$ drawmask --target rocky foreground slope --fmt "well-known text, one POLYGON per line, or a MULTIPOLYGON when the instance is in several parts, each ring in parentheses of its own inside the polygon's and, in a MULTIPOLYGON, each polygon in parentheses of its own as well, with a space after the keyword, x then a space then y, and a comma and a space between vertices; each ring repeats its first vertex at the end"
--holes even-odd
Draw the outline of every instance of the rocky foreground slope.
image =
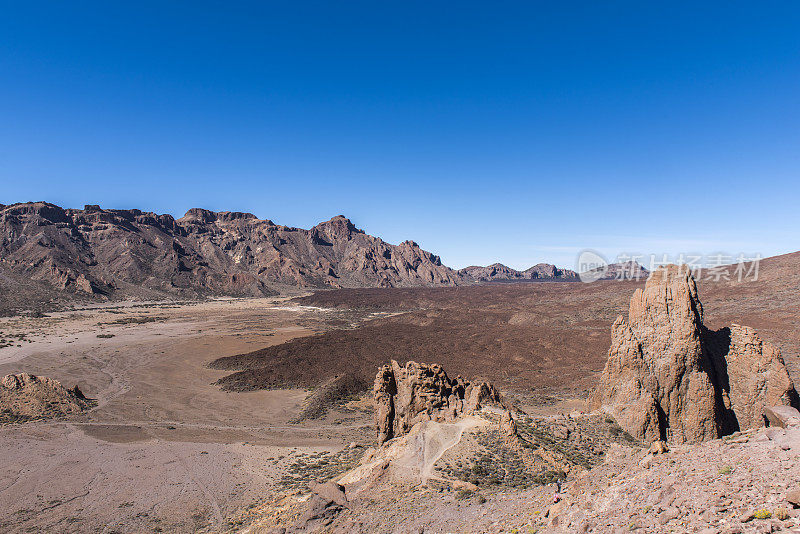
POLYGON ((81 294, 153 296, 166 294, 256 296, 275 294, 275 287, 392 287, 457 285, 464 277, 442 264, 439 257, 423 250, 413 241, 392 245, 357 228, 345 216, 337 216, 308 230, 280 225, 248 213, 225 212, 191 209, 181 219, 135 210, 109 210, 90 205, 82 209, 65 209, 44 201, 0 206, 0 278, 8 282, 24 280, 43 282, 53 288, 81 294))
MULTIPOLYGON (((255 512, 257 517, 246 531, 285 533, 314 532, 419 532, 421 528, 407 529, 410 524, 429 525, 431 520, 447 523, 448 511, 419 517, 413 508, 423 503, 432 504, 431 498, 440 502, 444 496, 455 492, 469 502, 483 490, 487 494, 540 486, 581 471, 597 463, 612 441, 628 442, 617 427, 593 416, 578 420, 536 421, 514 415, 498 391, 489 383, 449 377, 440 365, 409 362, 402 366, 394 361, 378 370, 373 389, 378 446, 363 450, 358 464, 331 480, 310 480, 310 495, 303 495, 302 468, 294 469, 284 482, 293 492, 255 512)), ((360 448, 355 444, 336 456, 336 462, 353 465, 350 452, 360 448)))
MULTIPOLYGON (((532 418, 513 411, 491 386, 448 379, 441 367, 410 362, 402 367, 394 362, 378 370, 374 390, 379 447, 365 450, 356 466, 327 482, 319 480, 290 485, 294 490, 240 518, 250 524, 241 532, 283 534, 307 532, 415 532, 536 533, 611 532, 671 532, 736 533, 793 531, 800 527, 800 415, 793 407, 767 408, 769 427, 749 430, 699 444, 643 445, 623 433, 606 415, 579 413, 564 416, 532 418)), ((351 466, 357 446, 351 446, 337 456, 351 466)))

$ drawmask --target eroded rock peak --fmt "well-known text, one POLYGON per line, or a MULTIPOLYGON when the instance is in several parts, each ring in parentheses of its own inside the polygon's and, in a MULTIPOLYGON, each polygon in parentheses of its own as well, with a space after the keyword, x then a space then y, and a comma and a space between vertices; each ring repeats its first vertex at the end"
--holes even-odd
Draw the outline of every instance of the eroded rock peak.
POLYGON ((716 438, 734 431, 760 426, 764 424, 763 407, 779 404, 797 406, 798 396, 777 348, 765 342, 750 328, 737 325, 717 331, 708 330, 703 323, 703 308, 698 296, 695 280, 687 269, 672 265, 655 270, 643 289, 637 289, 631 298, 628 319, 620 316, 612 326, 612 340, 607 363, 591 401, 592 407, 611 413, 624 429, 639 439, 649 441, 662 439, 693 443, 716 438))
POLYGON ((471 382, 459 376, 451 380, 447 375, 441 365, 418 363, 410 360, 403 367, 393 360, 389 364, 382 366, 377 373, 373 390, 376 408, 376 420, 378 444, 382 444, 390 439, 401 436, 409 431, 416 423, 424 421, 450 422, 462 415, 477 411, 486 402, 501 404, 502 400, 498 391, 488 382, 471 382))

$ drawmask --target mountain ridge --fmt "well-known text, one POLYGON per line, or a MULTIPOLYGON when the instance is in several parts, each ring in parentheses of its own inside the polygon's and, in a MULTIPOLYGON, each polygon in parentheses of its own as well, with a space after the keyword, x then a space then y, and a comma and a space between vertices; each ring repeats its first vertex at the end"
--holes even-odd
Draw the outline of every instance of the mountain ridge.
POLYGON ((166 295, 201 296, 205 295, 256 296, 273 295, 281 287, 319 288, 330 287, 402 287, 456 285, 464 282, 457 272, 443 265, 439 256, 423 250, 413 240, 392 245, 359 229, 346 217, 338 215, 307 230, 277 224, 249 213, 192 208, 181 218, 134 209, 126 210, 104 209, 96 205, 87 205, 82 209, 63 208, 48 202, 27 202, 0 206, 0 263, 6 276, 41 282, 58 289, 89 295, 131 295, 140 297, 166 295))
POLYGON ((495 263, 487 266, 469 266, 458 270, 459 274, 476 282, 539 281, 578 281, 578 274, 574 271, 564 269, 548 263, 539 263, 523 271, 516 270, 501 263, 495 263))

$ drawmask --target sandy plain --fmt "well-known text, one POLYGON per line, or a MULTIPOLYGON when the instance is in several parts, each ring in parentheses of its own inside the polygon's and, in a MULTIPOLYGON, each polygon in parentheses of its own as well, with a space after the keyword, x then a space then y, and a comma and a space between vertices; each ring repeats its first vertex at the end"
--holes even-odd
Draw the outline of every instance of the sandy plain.
POLYGON ((346 444, 371 434, 365 418, 344 421, 328 418, 313 424, 291 424, 308 392, 302 390, 223 392, 214 382, 226 373, 205 367, 214 358, 237 354, 363 320, 370 315, 291 305, 283 299, 251 299, 169 304, 125 303, 49 314, 45 317, 8 317, 0 319, 0 336, 15 339, 15 344, 0 349, 0 375, 23 371, 55 378, 70 387, 77 384, 88 397, 98 400, 98 407, 80 416, 0 427, 0 530, 7 532, 184 532, 230 528, 225 519, 238 510, 259 505, 289 461, 301 453, 339 450, 346 444))

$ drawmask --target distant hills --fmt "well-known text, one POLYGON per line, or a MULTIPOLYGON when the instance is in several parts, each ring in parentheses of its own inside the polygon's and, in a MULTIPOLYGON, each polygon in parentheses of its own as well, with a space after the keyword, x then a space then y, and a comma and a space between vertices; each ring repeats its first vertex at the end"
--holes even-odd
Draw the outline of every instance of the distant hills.
POLYGON ((522 272, 499 264, 455 270, 443 265, 438 255, 422 250, 413 240, 394 245, 366 233, 341 215, 307 229, 284 226, 248 213, 211 211, 195 208, 179 218, 136 210, 113 210, 89 204, 82 209, 66 209, 43 201, 0 206, 0 292, 21 302, 47 299, 49 290, 61 295, 155 298, 166 296, 270 296, 294 288, 336 288, 449 286, 496 281, 578 280, 575 272, 542 263, 522 272))
POLYGON ((609 280, 647 280, 650 275, 650 271, 637 262, 632 260, 624 262, 607 264, 603 267, 591 270, 581 273, 581 276, 584 281, 609 280))
POLYGON ((542 263, 533 266, 523 271, 519 271, 499 263, 496 263, 485 267, 477 266, 470 266, 457 271, 464 278, 478 282, 523 281, 577 281, 578 277, 577 273, 573 271, 559 268, 552 264, 542 263))

